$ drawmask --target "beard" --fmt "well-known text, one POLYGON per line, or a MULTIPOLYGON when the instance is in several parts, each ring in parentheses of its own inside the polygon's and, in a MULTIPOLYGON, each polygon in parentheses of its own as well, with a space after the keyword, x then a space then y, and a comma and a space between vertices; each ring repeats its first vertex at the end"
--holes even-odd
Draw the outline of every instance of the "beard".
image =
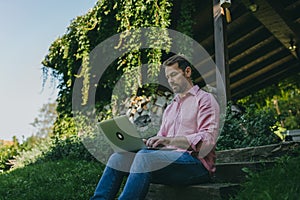
POLYGON ((174 85, 171 85, 171 87, 174 93, 183 93, 184 92, 184 88, 181 86, 176 84, 172 84, 174 85))

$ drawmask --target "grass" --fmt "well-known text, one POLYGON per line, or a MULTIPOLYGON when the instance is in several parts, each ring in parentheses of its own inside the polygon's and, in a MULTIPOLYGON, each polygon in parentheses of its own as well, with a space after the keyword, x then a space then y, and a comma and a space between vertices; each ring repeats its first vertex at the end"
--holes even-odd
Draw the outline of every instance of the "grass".
POLYGON ((272 168, 266 170, 259 173, 250 173, 248 181, 247 181, 242 185, 242 189, 234 199, 239 200, 298 200, 300 195, 300 156, 291 158, 286 156, 278 160, 278 164, 272 168))
MULTIPOLYGON (((62 200, 67 199, 86 200, 90 198, 93 193, 95 188, 104 168, 103 164, 94 161, 90 161, 66 158, 53 161, 44 160, 4 173, 0 174, 0 200, 62 200)), ((242 185, 242 189, 234 199, 239 200, 289 200, 299 199, 300 193, 300 156, 294 157, 285 156, 277 160, 277 164, 272 168, 263 171, 258 173, 249 172, 247 181, 242 185)))
POLYGON ((104 166, 97 162, 92 162, 75 160, 63 159, 63 160, 43 162, 29 165, 23 168, 19 168, 3 174, 0 174, 0 200, 34 200, 38 199, 49 200, 55 200, 74 199, 79 200, 81 199, 88 200, 93 193, 104 166))

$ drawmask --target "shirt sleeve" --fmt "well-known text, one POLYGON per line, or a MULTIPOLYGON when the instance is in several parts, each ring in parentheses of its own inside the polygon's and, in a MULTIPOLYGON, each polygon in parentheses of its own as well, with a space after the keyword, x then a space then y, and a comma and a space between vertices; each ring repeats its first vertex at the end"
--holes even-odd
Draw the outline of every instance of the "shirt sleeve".
POLYGON ((205 157, 214 147, 215 146, 218 135, 219 123, 219 106, 212 94, 208 93, 207 92, 198 102, 198 108, 199 110, 197 116, 197 132, 189 135, 185 135, 193 151, 198 152, 200 157, 205 157))

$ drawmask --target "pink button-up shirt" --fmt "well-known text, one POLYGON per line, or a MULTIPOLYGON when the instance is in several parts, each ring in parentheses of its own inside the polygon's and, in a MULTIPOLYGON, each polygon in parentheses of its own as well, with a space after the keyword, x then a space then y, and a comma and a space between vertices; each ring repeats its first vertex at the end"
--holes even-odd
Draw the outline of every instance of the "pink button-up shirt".
POLYGON ((177 149, 179 151, 186 151, 195 156, 199 159, 209 172, 215 172, 215 161, 216 157, 215 152, 215 146, 219 131, 219 106, 213 95, 202 90, 197 86, 193 86, 183 98, 180 98, 177 94, 171 104, 167 106, 164 112, 160 129, 157 135, 166 137, 185 136, 190 144, 192 150, 177 149))

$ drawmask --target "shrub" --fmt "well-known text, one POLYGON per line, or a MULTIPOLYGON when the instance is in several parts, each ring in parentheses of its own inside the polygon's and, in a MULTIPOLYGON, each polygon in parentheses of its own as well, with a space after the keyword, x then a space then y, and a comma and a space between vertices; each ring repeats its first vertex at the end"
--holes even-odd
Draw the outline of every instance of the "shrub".
POLYGON ((224 126, 222 131, 218 139, 217 146, 218 150, 230 149, 264 145, 276 143, 279 141, 279 137, 274 133, 277 127, 276 125, 277 121, 272 110, 261 110, 257 109, 254 105, 250 105, 250 106, 246 108, 244 113, 237 113, 231 109, 232 103, 228 103, 224 126))
POLYGON ((79 136, 75 135, 70 135, 70 136, 63 138, 59 138, 61 137, 57 136, 52 139, 52 143, 49 149, 44 155, 45 156, 41 159, 48 160, 58 160, 63 158, 74 159, 89 160, 94 160, 94 158, 86 148, 82 142, 82 140, 79 136))
POLYGON ((17 148, 13 145, 14 146, 10 146, 2 145, 4 146, 0 146, 0 172, 3 171, 5 171, 11 168, 11 164, 10 166, 9 161, 11 159, 18 154, 18 148, 17 148))
POLYGON ((32 136, 28 138, 21 144, 19 142, 16 137, 17 136, 13 136, 13 141, 11 145, 1 145, 0 143, 0 172, 2 172, 10 169, 15 165, 16 157, 20 157, 19 156, 24 153, 22 152, 31 151, 39 142, 40 144, 43 139, 42 139, 35 136, 32 136))
POLYGON ((49 151, 51 142, 50 138, 39 139, 39 144, 34 146, 33 147, 29 149, 25 149, 21 151, 14 157, 13 162, 12 168, 20 168, 30 164, 34 163, 42 157, 43 157, 44 154, 49 151))
POLYGON ((294 200, 299 199, 300 189, 300 183, 299 179, 300 175, 300 158, 299 156, 295 158, 287 157, 280 158, 277 163, 273 168, 263 171, 259 173, 250 172, 248 176, 248 180, 242 185, 242 189, 235 198, 237 200, 250 200, 254 199, 258 200, 279 199, 285 199, 294 200))

